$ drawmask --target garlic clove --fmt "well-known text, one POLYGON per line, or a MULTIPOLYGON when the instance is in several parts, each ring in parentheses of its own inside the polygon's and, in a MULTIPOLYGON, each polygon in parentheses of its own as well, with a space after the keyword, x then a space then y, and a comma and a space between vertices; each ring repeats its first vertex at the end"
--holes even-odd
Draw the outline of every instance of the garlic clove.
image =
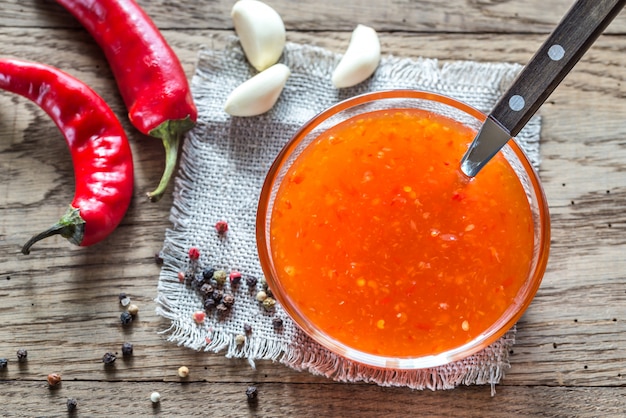
POLYGON ((381 58, 379 37, 373 28, 359 24, 353 31, 349 45, 345 53, 332 74, 332 83, 337 88, 351 87, 365 80, 373 74, 378 66, 381 58))
POLYGON ((240 0, 232 7, 231 14, 235 29, 246 57, 252 66, 259 71, 263 71, 278 62, 286 43, 286 31, 281 16, 272 8, 259 0, 240 0))
POLYGON ((291 73, 289 68, 285 65, 280 63, 270 67, 244 82, 232 91, 228 97, 225 104, 224 109, 227 113, 233 116, 255 116, 269 111, 274 105, 278 99, 291 73))

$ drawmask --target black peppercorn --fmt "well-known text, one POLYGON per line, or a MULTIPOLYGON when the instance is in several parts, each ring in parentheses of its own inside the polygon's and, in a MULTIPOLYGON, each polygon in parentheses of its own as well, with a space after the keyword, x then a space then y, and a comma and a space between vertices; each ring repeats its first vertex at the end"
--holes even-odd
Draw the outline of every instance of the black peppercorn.
POLYGON ((0 370, 7 368, 8 364, 8 359, 4 358, 0 358, 0 370))
POLYGON ((253 386, 249 386, 246 390, 246 395, 249 402, 251 401, 255 401, 257 399, 258 395, 258 391, 257 387, 253 386))
POLYGON ((126 299, 127 297, 128 296, 124 293, 120 293, 119 295, 119 299, 120 301, 126 299))
POLYGON ((218 304, 217 304, 216 308, 219 313, 224 313, 229 310, 228 305, 227 307, 224 303, 220 303, 218 304))
POLYGON ((131 356, 133 353, 133 344, 129 342, 125 342, 122 346, 122 352, 123 356, 131 356))
POLYGON ((102 358, 103 363, 106 365, 110 365, 114 363, 116 361, 117 357, 116 355, 110 352, 106 352, 102 358))
POLYGON ((228 307, 229 308, 233 306, 235 301, 235 299, 233 295, 231 294, 225 294, 222 299, 222 303, 228 307))
POLYGON ((200 289, 206 282, 202 274, 197 274, 191 281, 191 287, 195 289, 200 289))
POLYGON ((246 282, 247 286, 251 289, 255 288, 257 284, 257 280, 255 277, 249 276, 247 277, 246 278, 246 282))
POLYGON ((206 283, 202 285, 199 290, 201 294, 205 297, 210 297, 215 289, 214 288, 211 284, 207 283, 206 283))
POLYGON ((214 299, 210 298, 209 298, 204 301, 204 308, 207 312, 210 311, 215 308, 217 304, 214 299))
POLYGON ((120 320, 123 325, 126 325, 131 323, 133 319, 133 317, 129 312, 125 311, 123 312, 122 312, 120 316, 120 320))
POLYGON ((27 354, 27 350, 23 349, 19 349, 17 352, 17 358, 19 362, 23 362, 26 361, 28 353, 27 354))
POLYGON ((218 289, 216 289, 212 292, 211 297, 216 303, 218 303, 222 300, 224 292, 218 289))
POLYGON ((243 325, 243 329, 246 334, 250 334, 252 331, 252 327, 251 325, 246 323, 246 324, 243 325))
POLYGON ((164 259, 162 258, 161 254, 157 252, 154 256, 155 263, 158 265, 162 265, 164 263, 164 259))
POLYGON ((283 326, 283 321, 281 318, 275 317, 277 318, 273 318, 272 323, 274 329, 276 330, 280 330, 283 326))
POLYGON ((215 269, 213 268, 207 268, 203 270, 202 275, 204 280, 207 281, 211 280, 212 279, 215 272, 215 269))
POLYGON ((76 399, 70 398, 68 398, 67 401, 66 406, 67 404, 67 410, 71 412, 72 411, 76 410, 77 406, 77 402, 76 399))

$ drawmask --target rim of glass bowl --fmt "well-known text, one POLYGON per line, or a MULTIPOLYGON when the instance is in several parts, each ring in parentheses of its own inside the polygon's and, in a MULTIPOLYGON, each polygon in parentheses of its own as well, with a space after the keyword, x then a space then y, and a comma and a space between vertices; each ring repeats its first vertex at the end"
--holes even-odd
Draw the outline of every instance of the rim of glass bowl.
POLYGON ((485 348, 502 336, 519 320, 532 301, 540 285, 547 265, 550 240, 550 220, 547 201, 537 173, 524 152, 515 141, 510 141, 502 150, 508 162, 516 171, 526 191, 532 211, 535 234, 533 262, 526 285, 519 292, 514 302, 490 328, 466 344, 436 355, 413 357, 396 357, 375 355, 354 349, 330 337, 299 313, 299 309, 284 293, 273 265, 270 244, 270 224, 274 198, 282 179, 302 150, 323 131, 341 121, 360 114, 379 109, 390 109, 406 107, 430 110, 459 121, 477 130, 487 115, 464 103, 440 94, 414 90, 387 90, 363 94, 340 102, 323 111, 305 123, 279 153, 269 170, 261 190, 256 221, 256 240, 261 267, 273 294, 296 325, 315 341, 334 353, 347 359, 373 367, 392 369, 415 369, 435 367, 465 358, 485 348))

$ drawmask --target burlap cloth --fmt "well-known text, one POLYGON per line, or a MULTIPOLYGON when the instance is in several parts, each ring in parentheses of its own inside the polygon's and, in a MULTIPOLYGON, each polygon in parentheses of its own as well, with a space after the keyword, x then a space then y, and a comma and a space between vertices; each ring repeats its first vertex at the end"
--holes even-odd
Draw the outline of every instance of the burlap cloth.
MULTIPOLYGON (((222 50, 203 49, 199 53, 192 88, 199 112, 198 123, 185 140, 178 174, 175 182, 174 201, 170 217, 173 226, 166 231, 162 255, 164 261, 158 284, 157 313, 171 320, 171 326, 162 332, 172 341, 192 349, 223 353, 227 357, 247 358, 254 368, 254 360, 267 359, 280 362, 296 370, 305 370, 341 382, 370 382, 385 386, 405 386, 415 389, 450 389, 458 385, 491 384, 492 390, 509 366, 508 355, 515 339, 515 328, 488 348, 466 359, 435 368, 407 371, 374 369, 338 357, 316 343, 297 328, 278 305, 268 313, 255 298, 260 283, 251 290, 245 281, 246 276, 263 279, 255 244, 255 217, 258 197, 266 172, 281 148, 301 125, 317 113, 343 99, 369 91, 397 88, 408 88, 438 92, 463 101, 485 112, 489 111, 520 69, 520 65, 506 63, 448 62, 442 65, 436 60, 384 57, 373 77, 353 88, 338 90, 331 86, 331 73, 341 56, 321 48, 289 43, 281 60, 293 71, 276 106, 264 115, 247 118, 231 117, 223 111, 224 100, 232 90, 255 73, 245 60, 235 38, 222 50), (179 281, 178 273, 189 268, 188 249, 193 246, 201 250, 198 266, 240 271, 245 278, 238 286, 225 285, 225 291, 235 295, 235 304, 227 315, 208 314, 204 323, 198 326, 192 318, 193 312, 203 310, 202 298, 191 285, 179 281), (214 227, 217 220, 227 220, 230 228, 225 237, 219 237, 214 227), (277 331, 272 322, 275 317, 283 319, 283 327, 277 331), (245 335, 245 344, 237 345, 236 335, 245 335), (244 324, 251 325, 252 332, 245 334, 244 324)), ((536 116, 517 138, 533 162, 538 166, 540 121, 536 116)))

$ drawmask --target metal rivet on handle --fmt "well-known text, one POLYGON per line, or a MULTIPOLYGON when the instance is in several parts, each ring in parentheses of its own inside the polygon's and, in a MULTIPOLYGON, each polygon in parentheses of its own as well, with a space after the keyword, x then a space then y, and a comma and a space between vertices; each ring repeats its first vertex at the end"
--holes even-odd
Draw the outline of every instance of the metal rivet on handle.
POLYGON ((519 111, 523 109, 525 105, 525 99, 520 95, 513 95, 509 100, 509 106, 511 110, 515 111, 519 111))

